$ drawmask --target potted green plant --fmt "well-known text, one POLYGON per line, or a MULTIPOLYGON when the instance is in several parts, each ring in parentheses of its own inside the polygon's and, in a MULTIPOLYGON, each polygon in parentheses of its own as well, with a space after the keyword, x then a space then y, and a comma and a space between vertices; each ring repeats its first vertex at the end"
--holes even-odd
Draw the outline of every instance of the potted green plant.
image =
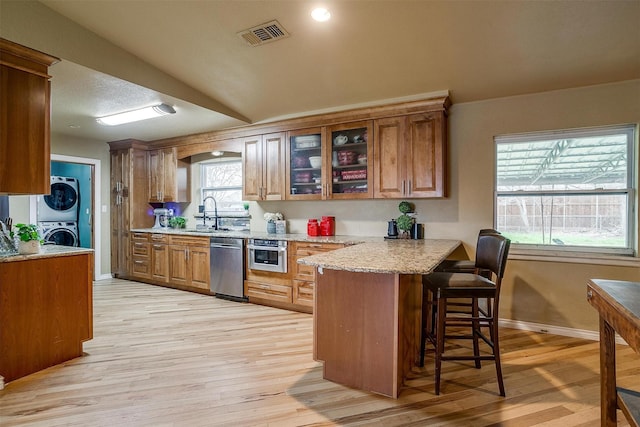
POLYGON ((412 227, 414 222, 414 218, 410 216, 405 213, 398 217, 396 221, 398 229, 403 232, 403 237, 407 238, 412 227))
POLYGON ((169 226, 172 228, 185 228, 186 226, 187 219, 181 216, 174 216, 169 219, 169 226))
POLYGON ((397 228, 401 231, 404 238, 408 238, 411 229, 415 221, 414 215, 411 214, 415 212, 415 206, 411 202, 405 201, 400 201, 398 208, 402 215, 398 217, 396 221, 397 225, 397 228))
POLYGON ((42 237, 37 226, 33 224, 24 224, 20 223, 15 226, 16 231, 11 231, 11 237, 18 236, 18 252, 21 254, 34 254, 39 253, 41 243, 43 243, 42 237))

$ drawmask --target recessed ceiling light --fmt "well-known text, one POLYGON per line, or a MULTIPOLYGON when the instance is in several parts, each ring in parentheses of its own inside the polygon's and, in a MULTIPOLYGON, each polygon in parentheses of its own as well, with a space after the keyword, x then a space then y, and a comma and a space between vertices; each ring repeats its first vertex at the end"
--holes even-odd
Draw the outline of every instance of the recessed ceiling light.
POLYGON ((223 155, 224 153, 223 151, 219 151, 215 150, 217 151, 213 151, 210 153, 214 156, 218 157, 223 155))
POLYGON ((71 124, 67 126, 72 129, 76 129, 80 128, 80 125, 75 124, 71 124))
POLYGON ((317 21, 320 22, 324 22, 329 20, 331 16, 330 12, 327 9, 323 8, 315 8, 311 13, 312 18, 317 21))
POLYGON ((113 126, 138 121, 175 113, 176 112, 174 108, 166 104, 158 104, 158 105, 146 107, 131 111, 105 116, 96 119, 99 124, 113 126))

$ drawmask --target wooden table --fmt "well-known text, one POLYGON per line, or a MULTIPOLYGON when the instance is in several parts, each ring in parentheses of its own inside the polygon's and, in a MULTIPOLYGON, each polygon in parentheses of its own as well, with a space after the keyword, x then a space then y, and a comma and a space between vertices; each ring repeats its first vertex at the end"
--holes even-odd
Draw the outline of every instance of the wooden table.
POLYGON ((590 304, 598 310, 600 318, 600 360, 601 382, 601 426, 617 426, 617 408, 620 408, 632 426, 638 426, 640 422, 640 393, 625 389, 616 387, 615 346, 615 333, 617 332, 636 352, 640 353, 640 282, 634 282, 594 279, 588 281, 587 292, 587 298, 590 304))
POLYGON ((405 240, 362 244, 304 258, 297 262, 317 267, 316 282, 314 290, 314 359, 323 362, 323 377, 337 383, 395 398, 399 395, 403 382, 418 359, 420 336, 420 319, 422 295, 422 275, 430 272, 461 244, 455 240, 405 240))

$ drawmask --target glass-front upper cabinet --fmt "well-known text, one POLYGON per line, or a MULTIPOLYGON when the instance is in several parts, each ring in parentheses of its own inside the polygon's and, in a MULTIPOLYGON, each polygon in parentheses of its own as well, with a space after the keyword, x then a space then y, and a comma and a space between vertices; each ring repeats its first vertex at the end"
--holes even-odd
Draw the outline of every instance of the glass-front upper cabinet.
POLYGON ((340 199, 371 198, 373 186, 372 174, 373 154, 371 141, 372 135, 372 121, 362 121, 327 127, 328 146, 327 171, 329 198, 340 199))
POLYGON ((288 132, 288 138, 289 148, 287 152, 287 164, 289 165, 286 180, 286 199, 321 199, 326 197, 326 191, 325 178, 322 173, 326 168, 324 159, 322 143, 324 135, 324 127, 313 128, 288 132))

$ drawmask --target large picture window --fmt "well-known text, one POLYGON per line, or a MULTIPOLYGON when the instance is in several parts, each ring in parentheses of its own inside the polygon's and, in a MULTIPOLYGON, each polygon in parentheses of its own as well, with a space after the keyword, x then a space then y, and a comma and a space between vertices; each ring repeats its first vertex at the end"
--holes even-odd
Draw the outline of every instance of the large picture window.
MULTIPOLYGON (((217 208, 219 212, 228 211, 243 210, 242 203, 242 164, 240 159, 236 160, 227 160, 201 164, 201 201, 210 196, 214 197, 217 203, 217 208)), ((204 202, 206 212, 213 212, 214 208, 214 204, 213 200, 209 199, 204 202)))
POLYGON ((495 138, 497 159, 496 164, 496 199, 495 226, 516 244, 545 248, 579 251, 592 251, 604 253, 634 254, 632 238, 636 224, 634 220, 634 163, 635 127, 631 125, 501 136, 495 138))

